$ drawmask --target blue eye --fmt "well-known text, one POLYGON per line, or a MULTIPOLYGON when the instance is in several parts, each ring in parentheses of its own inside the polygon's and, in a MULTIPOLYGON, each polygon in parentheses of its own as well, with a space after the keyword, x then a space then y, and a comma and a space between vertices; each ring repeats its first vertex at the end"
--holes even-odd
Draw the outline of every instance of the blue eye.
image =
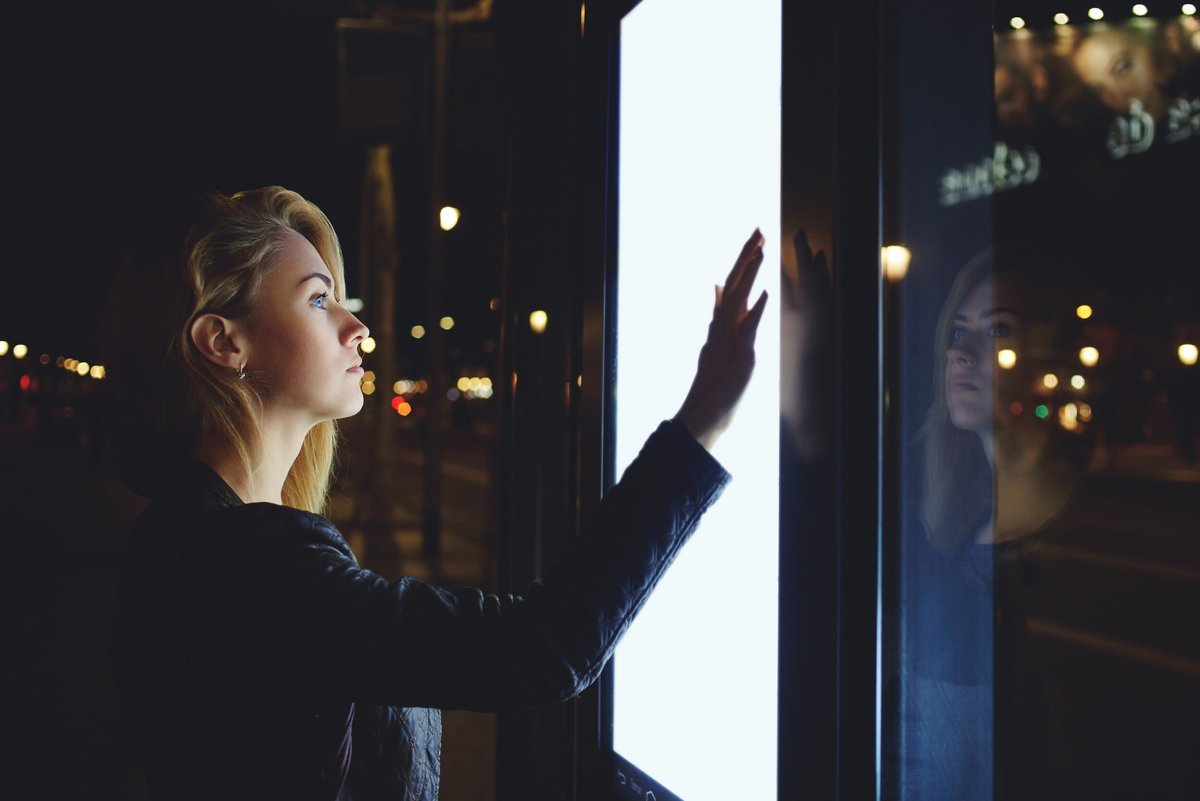
POLYGON ((949 337, 951 345, 959 345, 966 341, 968 334, 967 330, 963 328, 953 328, 949 337))
POLYGON ((325 292, 312 299, 311 303, 318 308, 323 309, 327 309, 326 303, 329 293, 325 292))
POLYGON ((1002 323, 998 323, 991 328, 989 333, 993 337, 1007 337, 1011 335, 1011 330, 1009 326, 1002 323))

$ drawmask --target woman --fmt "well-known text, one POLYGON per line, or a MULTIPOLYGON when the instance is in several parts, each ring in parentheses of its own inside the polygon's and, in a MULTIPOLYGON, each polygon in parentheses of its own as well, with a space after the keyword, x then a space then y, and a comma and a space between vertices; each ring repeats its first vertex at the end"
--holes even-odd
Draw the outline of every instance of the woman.
POLYGON ((940 313, 935 334, 933 401, 919 436, 924 447, 925 479, 919 513, 926 533, 908 561, 902 631, 902 797, 923 799, 1062 798, 1079 790, 1075 746, 1066 739, 1060 686, 1030 659, 1025 644, 1025 615, 1038 580, 1038 550, 1051 538, 1076 494, 1084 462, 1078 437, 1054 417, 1038 413, 1038 405, 1055 406, 1042 376, 1062 373, 1073 334, 1054 288, 1046 280, 1056 270, 1038 250, 1019 243, 1002 243, 976 256, 959 271, 940 313))
POLYGON ((359 566, 339 532, 322 516, 335 454, 336 421, 361 409, 359 345, 369 332, 344 306, 343 258, 333 226, 317 207, 291 190, 269 187, 227 196, 212 194, 170 226, 160 222, 136 242, 116 292, 118 334, 110 366, 123 425, 121 463, 132 487, 152 499, 135 528, 120 587, 114 628, 115 678, 139 733, 147 785, 154 799, 436 799, 439 773, 440 707, 483 710, 557 702, 581 692, 598 676, 622 632, 729 477, 707 451, 728 424, 753 369, 753 342, 767 295, 747 310, 746 301, 762 259, 762 237, 756 230, 743 248, 717 301, 695 379, 677 415, 661 425, 604 500, 586 535, 524 597, 495 597, 473 590, 443 590, 406 577, 391 584, 359 566))

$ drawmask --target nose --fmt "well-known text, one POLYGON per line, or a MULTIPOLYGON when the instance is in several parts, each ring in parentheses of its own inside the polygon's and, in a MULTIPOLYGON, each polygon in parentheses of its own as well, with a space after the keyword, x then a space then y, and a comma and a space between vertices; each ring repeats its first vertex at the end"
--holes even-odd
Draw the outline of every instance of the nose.
POLYGON ((974 366, 978 361, 978 351, 977 346, 973 338, 969 337, 962 342, 951 345, 947 353, 948 361, 952 364, 965 367, 974 366))
POLYGON ((353 313, 346 312, 347 320, 343 327, 342 337, 344 344, 356 346, 369 336, 370 332, 367 326, 360 321, 353 313))

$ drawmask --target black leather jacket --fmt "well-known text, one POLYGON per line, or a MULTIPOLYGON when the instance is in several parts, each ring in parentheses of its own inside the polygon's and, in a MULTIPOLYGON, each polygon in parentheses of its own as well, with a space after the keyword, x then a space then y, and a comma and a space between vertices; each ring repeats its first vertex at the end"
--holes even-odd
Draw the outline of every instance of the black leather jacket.
POLYGON ((121 579, 114 628, 115 679, 140 732, 146 783, 154 799, 285 799, 296 800, 437 799, 442 708, 481 710, 548 704, 575 696, 596 679, 624 630, 730 476, 681 426, 668 420, 661 425, 600 505, 598 516, 552 569, 521 596, 494 596, 468 589, 444 590, 407 577, 391 583, 359 566, 339 531, 323 517, 270 503, 244 504, 212 470, 190 461, 139 517, 121 579))

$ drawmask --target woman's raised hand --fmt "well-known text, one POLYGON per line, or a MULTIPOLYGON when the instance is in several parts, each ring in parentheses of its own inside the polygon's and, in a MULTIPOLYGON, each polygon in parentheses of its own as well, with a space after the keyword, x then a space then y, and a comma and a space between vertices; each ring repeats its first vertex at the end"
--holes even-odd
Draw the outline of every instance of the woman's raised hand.
POLYGON ((728 427, 753 371, 755 360, 754 345, 758 327, 767 301, 767 292, 763 291, 752 308, 746 309, 747 299, 763 260, 763 236, 757 228, 744 245, 723 287, 716 286, 716 300, 706 342, 701 349, 697 371, 686 398, 674 419, 683 424, 697 441, 710 450, 721 433, 728 427))

